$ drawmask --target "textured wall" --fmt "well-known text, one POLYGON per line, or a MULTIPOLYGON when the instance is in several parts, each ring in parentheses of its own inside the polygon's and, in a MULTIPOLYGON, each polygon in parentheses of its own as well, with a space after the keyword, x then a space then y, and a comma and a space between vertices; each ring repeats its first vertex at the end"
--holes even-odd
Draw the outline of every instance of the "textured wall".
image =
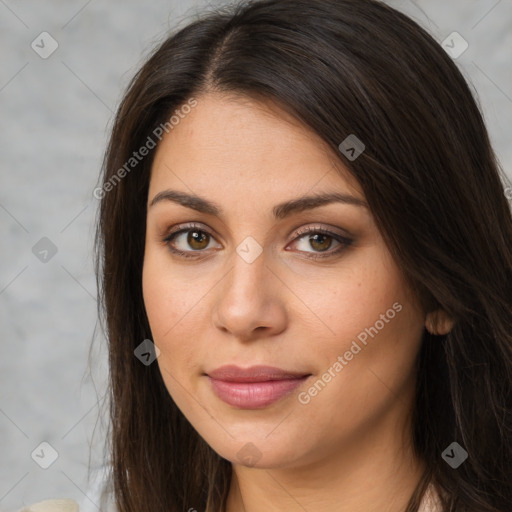
MULTIPOLYGON (((96 323, 96 290, 92 262, 92 245, 97 202, 92 196, 111 119, 125 85, 148 52, 167 30, 186 23, 186 18, 205 3, 191 1, 77 0, 70 1, 0 0, 0 135, 1 186, 0 191, 0 330, 0 511, 14 510, 25 504, 51 497, 70 497, 82 502, 83 510, 94 511, 97 498, 87 479, 89 448, 103 393, 105 356, 100 335, 94 354, 93 381, 89 374, 87 357, 96 323), (52 463, 55 449, 58 457, 47 470, 39 466, 52 463), (56 51, 47 56, 56 43, 56 51)), ((457 62, 478 93, 497 154, 510 177, 512 162, 511 128, 512 124, 512 5, 509 1, 487 0, 476 1, 406 0, 388 2, 415 18, 441 42, 455 30, 470 44, 457 62)), ((101 462, 102 426, 97 424, 92 464, 94 469, 101 462)), ((461 42, 453 41, 454 51, 462 49, 461 42)))

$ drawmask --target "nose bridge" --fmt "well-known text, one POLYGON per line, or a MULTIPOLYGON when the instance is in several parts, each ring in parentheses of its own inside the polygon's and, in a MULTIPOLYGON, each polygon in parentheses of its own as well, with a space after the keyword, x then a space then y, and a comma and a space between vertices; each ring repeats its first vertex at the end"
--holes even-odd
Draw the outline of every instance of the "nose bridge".
POLYGON ((241 338, 249 338, 253 330, 259 327, 271 328, 270 331, 280 330, 285 323, 285 310, 274 287, 275 277, 268 267, 267 255, 262 247, 258 248, 253 240, 245 240, 237 248, 231 261, 231 269, 225 277, 219 286, 214 307, 214 321, 217 326, 241 338))
POLYGON ((250 240, 245 239, 236 249, 236 254, 233 254, 232 263, 232 269, 228 275, 223 292, 224 297, 230 296, 242 308, 245 301, 252 302, 253 308, 264 298, 265 294, 269 292, 268 285, 268 274, 269 272, 266 252, 254 239, 250 240))

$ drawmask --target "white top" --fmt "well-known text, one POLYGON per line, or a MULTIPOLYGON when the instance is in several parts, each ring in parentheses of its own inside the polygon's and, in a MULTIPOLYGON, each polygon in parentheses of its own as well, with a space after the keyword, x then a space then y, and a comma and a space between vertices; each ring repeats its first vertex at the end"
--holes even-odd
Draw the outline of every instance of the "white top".
POLYGON ((37 503, 22 509, 18 512, 79 512, 79 506, 77 502, 71 499, 57 499, 53 500, 47 500, 37 503))
POLYGON ((430 486, 427 490, 421 503, 418 512, 441 512, 441 504, 438 496, 433 486, 430 486))
MULTIPOLYGON (((27 508, 23 508, 18 512, 79 512, 79 506, 76 501, 69 499, 58 499, 54 500, 47 500, 34 504, 27 508)), ((439 512, 441 511, 439 502, 436 494, 435 494, 431 488, 426 494, 419 509, 419 512, 439 512)))

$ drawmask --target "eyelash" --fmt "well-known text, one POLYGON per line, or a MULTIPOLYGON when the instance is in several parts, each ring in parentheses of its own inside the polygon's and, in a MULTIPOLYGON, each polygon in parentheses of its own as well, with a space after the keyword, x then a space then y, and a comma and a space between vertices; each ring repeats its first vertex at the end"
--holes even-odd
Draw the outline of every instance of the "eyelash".
MULTIPOLYGON (((294 242, 308 234, 312 235, 319 234, 327 236, 337 241, 341 246, 335 250, 327 252, 307 253, 312 255, 306 257, 312 259, 320 259, 332 257, 339 254, 352 244, 353 240, 322 228, 312 226, 308 226, 295 233, 296 237, 291 241, 294 242)), ((183 251, 173 248, 171 243, 179 234, 194 231, 205 234, 213 238, 213 235, 199 225, 192 224, 186 225, 179 225, 177 229, 164 237, 163 241, 168 248, 172 253, 185 258, 199 258, 189 253, 200 253, 205 250, 187 251, 183 251)))

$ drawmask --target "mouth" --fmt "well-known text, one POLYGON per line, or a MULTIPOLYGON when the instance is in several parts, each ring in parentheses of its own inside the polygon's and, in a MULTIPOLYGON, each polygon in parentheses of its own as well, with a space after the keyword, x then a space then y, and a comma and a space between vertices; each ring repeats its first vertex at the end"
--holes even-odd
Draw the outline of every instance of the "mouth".
POLYGON ((260 409, 274 403, 288 395, 310 377, 310 373, 290 371, 268 366, 254 366, 246 369, 231 365, 227 365, 204 374, 207 376, 214 394, 220 399, 231 406, 242 409, 260 409))

